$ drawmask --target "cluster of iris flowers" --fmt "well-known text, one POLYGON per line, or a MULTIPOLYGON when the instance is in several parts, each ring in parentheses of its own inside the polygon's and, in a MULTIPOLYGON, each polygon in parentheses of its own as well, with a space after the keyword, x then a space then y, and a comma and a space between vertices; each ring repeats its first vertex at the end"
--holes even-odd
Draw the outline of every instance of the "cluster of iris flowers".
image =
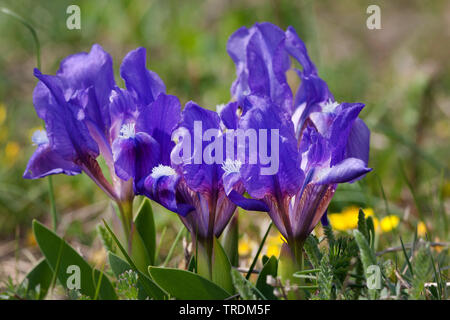
MULTIPOLYGON (((37 114, 45 123, 45 131, 37 131, 32 139, 37 148, 26 167, 24 178, 34 179, 56 174, 76 175, 85 172, 117 205, 121 215, 124 232, 128 240, 133 226, 132 202, 136 195, 143 195, 177 213, 187 229, 191 232, 193 241, 211 257, 215 238, 220 236, 238 207, 248 210, 267 212, 286 242, 283 249, 299 269, 302 264, 302 249, 304 241, 321 219, 326 224, 326 210, 339 183, 352 182, 363 177, 368 171, 369 145, 370 131, 358 116, 365 104, 337 102, 309 57, 305 45, 291 26, 285 31, 270 23, 258 23, 250 28, 242 27, 228 39, 227 50, 236 66, 236 78, 231 87, 232 100, 213 111, 203 108, 190 100, 183 109, 177 97, 166 93, 165 85, 159 76, 146 68, 146 49, 139 48, 127 54, 120 68, 120 74, 125 83, 126 89, 117 86, 114 79, 111 56, 98 45, 94 45, 89 53, 78 53, 64 59, 55 75, 44 75, 37 69, 33 72, 39 81, 34 91, 33 101, 37 114), (277 172, 267 175, 261 175, 261 169, 267 165, 260 160, 249 162, 257 149, 245 144, 245 157, 238 159, 225 158, 215 163, 200 163, 193 161, 173 162, 173 153, 180 151, 177 146, 194 136, 195 122, 201 122, 203 130, 215 129, 224 134, 231 129, 276 130, 278 153, 277 172), (295 70, 301 82, 296 92, 291 91, 286 75, 296 60, 302 68, 295 70), (97 161, 100 155, 106 163, 110 178, 106 178, 97 161)), ((192 143, 192 157, 208 148, 208 143, 192 143)))

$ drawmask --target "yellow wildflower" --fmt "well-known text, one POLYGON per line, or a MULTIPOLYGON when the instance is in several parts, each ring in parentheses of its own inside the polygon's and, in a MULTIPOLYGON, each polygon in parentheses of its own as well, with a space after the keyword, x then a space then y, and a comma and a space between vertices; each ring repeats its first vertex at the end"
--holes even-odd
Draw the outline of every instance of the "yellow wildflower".
POLYGON ((252 250, 250 241, 246 238, 245 238, 240 241, 239 240, 238 249, 238 254, 241 256, 247 256, 250 254, 252 250))
POLYGON ((5 148, 5 153, 7 162, 11 164, 15 162, 20 151, 20 147, 18 143, 13 141, 9 142, 8 142, 5 148))
POLYGON ((35 240, 34 234, 31 228, 27 231, 26 238, 26 244, 31 247, 33 247, 37 245, 36 238, 35 240))
POLYGON ((281 249, 281 247, 280 246, 272 245, 268 245, 266 253, 267 256, 270 257, 272 256, 279 257, 281 249))
MULTIPOLYGON (((342 213, 333 213, 328 215, 328 218, 332 227, 336 230, 343 231, 351 230, 357 228, 358 220, 359 208, 355 206, 351 206, 343 209, 342 213)), ((374 217, 374 212, 372 208, 363 209, 366 217, 370 216, 374 217)), ((374 226, 375 224, 375 217, 374 220, 374 226)))
POLYGON ((418 236, 423 237, 425 236, 427 231, 426 224, 422 221, 420 221, 417 226, 417 232, 418 236))
POLYGON ((279 235, 273 236, 272 235, 267 238, 267 246, 266 255, 270 257, 273 255, 273 256, 278 257, 280 254, 282 244, 286 241, 282 235, 278 234, 279 235))
POLYGON ((398 225, 400 221, 400 217, 394 215, 390 215, 383 218, 380 223, 381 228, 383 232, 389 232, 396 228, 397 228, 398 225))

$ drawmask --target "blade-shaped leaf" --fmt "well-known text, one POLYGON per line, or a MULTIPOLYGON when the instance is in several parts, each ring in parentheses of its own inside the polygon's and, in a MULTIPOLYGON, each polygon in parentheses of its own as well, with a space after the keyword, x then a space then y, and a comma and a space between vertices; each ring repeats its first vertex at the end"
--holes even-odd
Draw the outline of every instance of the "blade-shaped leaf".
POLYGON ((121 244, 117 237, 112 231, 108 224, 103 220, 105 226, 107 230, 123 255, 134 272, 135 271, 138 275, 139 279, 147 295, 153 298, 158 300, 162 300, 166 298, 166 293, 155 283, 147 276, 138 269, 136 265, 121 244))
POLYGON ((236 212, 228 225, 224 231, 221 238, 221 242, 222 246, 228 257, 232 266, 237 267, 239 263, 238 246, 239 229, 238 226, 238 212, 236 212))
POLYGON ((224 250, 219 241, 215 237, 214 244, 212 274, 213 282, 217 284, 231 295, 234 291, 233 282, 231 276, 231 265, 229 260, 224 250))
POLYGON ((139 209, 135 218, 135 223, 136 229, 141 237, 150 260, 150 264, 153 265, 155 264, 156 240, 156 233, 155 226, 154 217, 151 205, 149 199, 144 199, 139 209))
POLYGON ((228 298, 230 294, 211 281, 197 274, 187 271, 178 269, 154 267, 150 266, 149 268, 149 272, 153 280, 173 297, 182 300, 222 300, 228 298))
POLYGON ((277 297, 273 294, 274 289, 272 285, 267 284, 267 276, 271 276, 276 279, 277 274, 277 270, 278 262, 275 256, 271 256, 271 257, 264 265, 258 277, 256 284, 256 288, 268 299, 273 300, 277 300, 277 297))
POLYGON ((26 276, 24 282, 26 278, 28 282, 28 290, 33 290, 39 285, 40 291, 39 289, 39 294, 38 299, 44 299, 47 293, 52 281, 53 276, 53 272, 45 259, 41 259, 36 265, 26 276))
MULTIPOLYGON (((119 278, 121 274, 129 270, 133 270, 133 268, 125 261, 115 254, 111 252, 108 252, 108 260, 112 270, 117 279, 118 278, 119 278)), ((148 280, 151 281, 148 277, 147 279, 141 277, 139 278, 138 279, 138 299, 141 300, 145 300, 148 296, 148 295, 145 290, 144 285, 140 282, 148 280)))
POLYGON ((106 276, 97 270, 93 270, 89 264, 66 242, 52 231, 47 228, 36 220, 33 220, 33 230, 36 240, 52 271, 55 272, 61 284, 66 288, 72 274, 68 272, 70 266, 75 266, 79 268, 80 272, 80 286, 79 291, 83 294, 94 298, 99 280, 101 279, 99 290, 99 298, 106 300, 115 300, 117 297, 112 285, 106 276))
POLYGON ((231 271, 232 279, 233 279, 233 283, 240 296, 243 300, 267 300, 265 296, 249 281, 244 277, 242 275, 238 270, 233 268, 231 271))

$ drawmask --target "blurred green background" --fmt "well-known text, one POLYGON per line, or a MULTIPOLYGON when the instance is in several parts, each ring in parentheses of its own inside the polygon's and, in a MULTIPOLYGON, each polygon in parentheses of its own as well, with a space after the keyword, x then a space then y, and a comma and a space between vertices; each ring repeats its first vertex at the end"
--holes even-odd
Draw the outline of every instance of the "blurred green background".
MULTIPOLYGON (((401 218, 400 233, 410 241, 419 220, 426 224, 429 236, 434 240, 448 241, 447 210, 450 192, 449 174, 450 102, 450 2, 445 0, 428 2, 418 0, 376 1, 381 8, 381 30, 370 30, 366 27, 367 7, 375 1, 316 1, 252 0, 166 1, 122 0, 72 1, 3 0, 0 4, 22 16, 35 27, 41 43, 42 69, 43 73, 55 73, 62 58, 77 52, 89 51, 92 44, 100 43, 113 57, 117 84, 124 86, 117 73, 122 59, 128 51, 140 46, 148 48, 148 67, 159 74, 167 86, 168 93, 177 95, 183 104, 190 100, 211 109, 230 100, 229 88, 235 77, 235 67, 226 52, 226 40, 238 27, 268 20, 283 28, 292 25, 307 44, 312 58, 338 101, 367 103, 361 115, 372 131, 370 165, 375 170, 360 182, 339 187, 329 210, 333 213, 351 205, 373 208, 376 216, 397 215, 401 218), (72 3, 81 7, 81 30, 67 30, 66 25, 66 9, 72 3)), ((33 245, 29 232, 32 218, 50 220, 46 180, 29 181, 20 178, 33 149, 30 139, 32 132, 41 125, 32 105, 32 92, 37 80, 31 75, 36 64, 35 47, 29 30, 12 18, 0 13, 0 247, 17 240, 20 246, 33 245)), ((111 214, 106 198, 84 174, 76 177, 54 176, 57 209, 63 223, 60 227, 66 235, 89 247, 94 239, 94 225, 100 221, 99 215, 111 214)), ((260 237, 260 226, 267 223, 265 215, 240 214, 243 237, 260 237)), ((169 244, 180 225, 174 213, 157 214, 158 230, 167 227, 169 244)), ((385 245, 399 245, 398 236, 387 234, 382 239, 385 245)))

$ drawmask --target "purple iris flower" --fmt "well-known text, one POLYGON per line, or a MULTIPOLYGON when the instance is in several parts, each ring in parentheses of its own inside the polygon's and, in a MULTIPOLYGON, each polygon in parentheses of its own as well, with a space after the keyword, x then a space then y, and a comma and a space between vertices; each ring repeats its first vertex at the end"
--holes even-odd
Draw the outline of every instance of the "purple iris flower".
POLYGON ((243 208, 260 210, 265 206, 272 220, 291 246, 300 246, 323 216, 339 183, 352 182, 362 177, 372 169, 367 168, 370 132, 362 120, 357 117, 365 104, 358 103, 340 103, 336 102, 327 85, 318 75, 317 70, 309 57, 305 45, 291 26, 285 31, 269 23, 259 23, 249 29, 244 27, 235 32, 229 39, 227 49, 236 66, 237 77, 230 91, 236 100, 225 106, 220 113, 227 123, 243 129, 278 129, 279 139, 279 161, 278 172, 272 175, 260 175, 261 170, 265 165, 261 163, 252 164, 247 161, 252 151, 248 145, 245 161, 237 172, 224 175, 225 189, 231 200, 243 208), (286 71, 290 69, 290 58, 294 58, 302 65, 302 70, 296 70, 302 82, 294 96, 286 80, 286 71), (235 185, 242 185, 252 198, 252 202, 235 192, 235 185))
POLYGON ((35 68, 35 75, 39 80, 34 92, 33 101, 37 114, 45 123, 46 131, 38 131, 33 137, 33 141, 37 148, 30 160, 24 174, 24 178, 33 179, 60 173, 72 175, 84 172, 104 190, 108 196, 120 204, 126 202, 130 203, 136 193, 141 193, 139 188, 143 183, 143 179, 150 173, 153 166, 160 163, 169 164, 170 150, 174 145, 171 139, 171 131, 178 121, 180 114, 180 106, 177 98, 165 94, 165 86, 157 74, 146 69, 146 49, 139 48, 128 53, 122 62, 120 73, 126 85, 126 89, 121 89, 115 84, 111 56, 98 45, 94 45, 89 53, 84 52, 72 55, 64 59, 55 75, 45 75, 35 68), (106 179, 97 161, 98 156, 103 157, 110 173, 110 182, 106 179))
MULTIPOLYGON (((224 190, 222 178, 224 171, 231 168, 224 166, 221 155, 214 153, 211 143, 221 144, 220 150, 225 144, 220 117, 216 112, 204 109, 193 102, 188 102, 182 112, 181 119, 173 133, 173 139, 178 142, 171 152, 171 165, 162 163, 152 169, 152 173, 145 179, 145 194, 168 209, 179 214, 181 220, 194 237, 200 240, 211 241, 214 237, 219 237, 235 211, 236 205, 228 199, 224 190)), ((242 194, 244 190, 237 190, 242 194)))

